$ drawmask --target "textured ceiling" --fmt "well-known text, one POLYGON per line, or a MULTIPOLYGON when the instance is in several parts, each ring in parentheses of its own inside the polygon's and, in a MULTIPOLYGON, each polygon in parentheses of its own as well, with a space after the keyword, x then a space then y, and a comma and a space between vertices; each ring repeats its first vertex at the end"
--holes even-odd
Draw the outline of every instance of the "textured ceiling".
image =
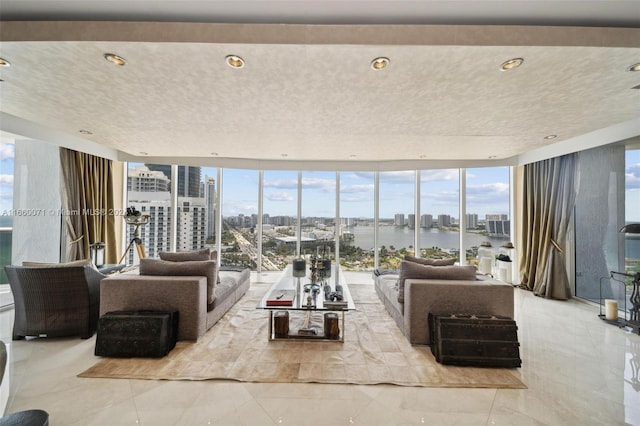
POLYGON ((198 23, 4 22, 0 31, 0 57, 9 60, 13 66, 0 69, 0 111, 6 117, 116 150, 122 158, 147 157, 182 162, 200 161, 231 165, 254 161, 263 164, 299 161, 346 162, 461 161, 505 161, 543 147, 639 119, 640 103, 640 73, 627 72, 629 65, 640 62, 640 29, 391 25, 371 26, 275 25, 229 25, 198 23), (525 58, 522 67, 505 73, 498 70, 503 61, 516 57, 525 58), (243 69, 232 69, 223 62, 227 54, 241 55, 247 63, 243 69), (127 65, 119 68, 102 59, 105 52, 113 52, 127 59, 127 65), (370 69, 370 61, 379 55, 391 58, 390 67, 377 71, 370 69), (548 134, 559 135, 555 140, 544 139, 548 134), (90 130, 92 135, 79 134, 80 129, 90 130))

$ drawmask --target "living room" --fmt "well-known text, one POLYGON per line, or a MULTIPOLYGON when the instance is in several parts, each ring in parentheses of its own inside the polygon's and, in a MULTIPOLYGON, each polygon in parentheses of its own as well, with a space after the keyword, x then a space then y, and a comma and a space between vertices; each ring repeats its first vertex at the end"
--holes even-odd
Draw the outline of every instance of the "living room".
MULTIPOLYGON (((474 28, 454 27, 443 15, 438 23, 376 17, 378 26, 335 26, 337 19, 314 17, 316 25, 267 25, 278 19, 261 16, 261 24, 228 25, 221 15, 204 20, 221 24, 155 22, 150 14, 145 23, 59 22, 69 10, 43 11, 39 18, 4 0, 0 56, 11 65, 2 67, 2 143, 12 162, 2 161, 3 175, 11 176, 11 204, 1 206, 12 218, 10 259, 3 264, 69 261, 71 236, 64 223, 78 217, 65 201, 64 149, 109 161, 114 204, 86 212, 110 212, 113 238, 87 238, 81 252, 90 257, 90 245, 106 240, 103 263, 138 264, 138 253, 125 249, 134 236, 122 217, 131 205, 154 217, 154 228, 141 228, 147 255, 205 247, 218 251, 222 264, 250 267, 253 289, 274 282, 293 256, 323 253, 343 269, 347 283, 372 287, 374 269, 397 269, 402 255, 456 257, 460 264, 476 264, 480 242, 492 240, 495 256, 513 241, 508 281, 515 285, 514 301, 523 365, 514 372, 528 389, 402 387, 390 385, 289 384, 92 379, 75 377, 95 363, 95 339, 41 338, 11 342, 12 310, 2 311, 2 340, 8 343, 13 364, 7 413, 32 408, 45 408, 56 423, 73 424, 320 424, 310 411, 331 405, 325 424, 509 423, 514 424, 640 424, 637 363, 638 334, 600 320, 603 279, 623 318, 629 299, 610 278, 611 272, 635 273, 634 236, 617 231, 627 223, 637 223, 639 129, 637 87, 638 28, 624 19, 630 2, 615 2, 616 20, 602 15, 583 21, 557 7, 559 27, 523 27, 522 12, 510 23, 477 15, 474 28), (523 237, 526 220, 527 166, 575 155, 575 194, 565 233, 559 240, 567 286, 541 285, 531 277, 530 246, 523 237), (64 67, 55 77, 34 66, 27 73, 20 63, 43 64, 55 59, 77 64, 76 76, 64 67), (143 175, 164 186, 146 199, 129 184, 143 175), (191 223, 185 224, 186 208, 203 208, 195 243, 191 223), (257 72, 255 63, 267 64, 266 59, 296 58, 257 72), (170 56, 166 71, 153 70, 159 53, 170 56), (196 193, 189 194, 189 172, 197 170, 196 193), (470 59, 478 75, 472 80, 461 59, 470 59), (505 29, 485 25, 509 24, 511 42, 502 38, 505 29), (126 63, 120 66, 102 55, 114 52, 126 63), (584 70, 587 64, 607 62, 607 69, 584 70), (571 69, 549 71, 560 62, 571 69), (323 62, 329 52, 342 58, 323 62), (170 83, 185 85, 175 94, 170 83), (167 233, 160 246, 159 230, 167 233), (525 59, 514 67, 510 59, 525 59)), ((531 25, 550 25, 547 18, 533 14, 531 25)))

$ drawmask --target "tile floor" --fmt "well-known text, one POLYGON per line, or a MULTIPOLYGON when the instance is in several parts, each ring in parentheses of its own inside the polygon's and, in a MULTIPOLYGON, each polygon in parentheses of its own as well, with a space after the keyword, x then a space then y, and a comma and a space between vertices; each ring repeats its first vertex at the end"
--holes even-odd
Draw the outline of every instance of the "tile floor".
MULTIPOLYGON (((77 378, 77 374, 96 362, 93 352, 95 339, 63 338, 11 342, 12 310, 0 311, 0 338, 7 343, 10 357, 8 413, 33 408, 40 408, 49 411, 51 425, 417 425, 640 425, 640 337, 605 323, 597 317, 598 307, 578 300, 554 301, 540 299, 525 291, 515 290, 516 313, 523 366, 516 372, 529 388, 524 390, 421 388, 386 385, 365 386, 308 384, 271 384, 220 382, 157 381, 77 378)), ((362 283, 372 282, 369 274, 349 273, 346 281, 362 283)), ((275 280, 275 274, 254 275, 251 282, 275 280)))

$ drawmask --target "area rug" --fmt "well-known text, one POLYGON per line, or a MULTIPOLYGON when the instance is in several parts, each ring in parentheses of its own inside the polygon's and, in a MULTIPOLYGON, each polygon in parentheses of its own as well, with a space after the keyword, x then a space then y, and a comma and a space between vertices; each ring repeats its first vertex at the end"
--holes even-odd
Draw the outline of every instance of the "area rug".
MULTIPOLYGON (((377 384, 391 384, 405 386, 491 388, 527 388, 514 374, 515 370, 506 369, 445 366, 436 362, 428 346, 411 346, 376 296, 372 285, 349 285, 357 310, 346 313, 345 342, 298 341, 267 341, 268 311, 255 308, 269 285, 253 284, 250 290, 221 320, 196 342, 179 342, 167 356, 157 359, 133 358, 102 358, 93 366, 81 373, 78 377, 177 380, 232 380, 244 382, 377 384)), ((305 318, 303 313, 291 313, 291 327, 301 327, 305 318)), ((322 325, 322 313, 312 315, 312 324, 322 325)))

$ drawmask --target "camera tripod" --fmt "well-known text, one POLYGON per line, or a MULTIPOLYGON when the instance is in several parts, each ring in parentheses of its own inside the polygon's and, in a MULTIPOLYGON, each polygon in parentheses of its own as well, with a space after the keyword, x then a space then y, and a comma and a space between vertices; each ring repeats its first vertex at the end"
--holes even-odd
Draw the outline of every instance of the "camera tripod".
POLYGON ((124 218, 127 225, 133 225, 135 226, 133 234, 133 237, 126 248, 119 261, 119 264, 121 264, 129 251, 134 244, 135 244, 139 259, 142 259, 146 257, 144 247, 140 235, 139 227, 142 225, 146 225, 149 221, 151 215, 138 215, 136 216, 125 216, 124 218))

